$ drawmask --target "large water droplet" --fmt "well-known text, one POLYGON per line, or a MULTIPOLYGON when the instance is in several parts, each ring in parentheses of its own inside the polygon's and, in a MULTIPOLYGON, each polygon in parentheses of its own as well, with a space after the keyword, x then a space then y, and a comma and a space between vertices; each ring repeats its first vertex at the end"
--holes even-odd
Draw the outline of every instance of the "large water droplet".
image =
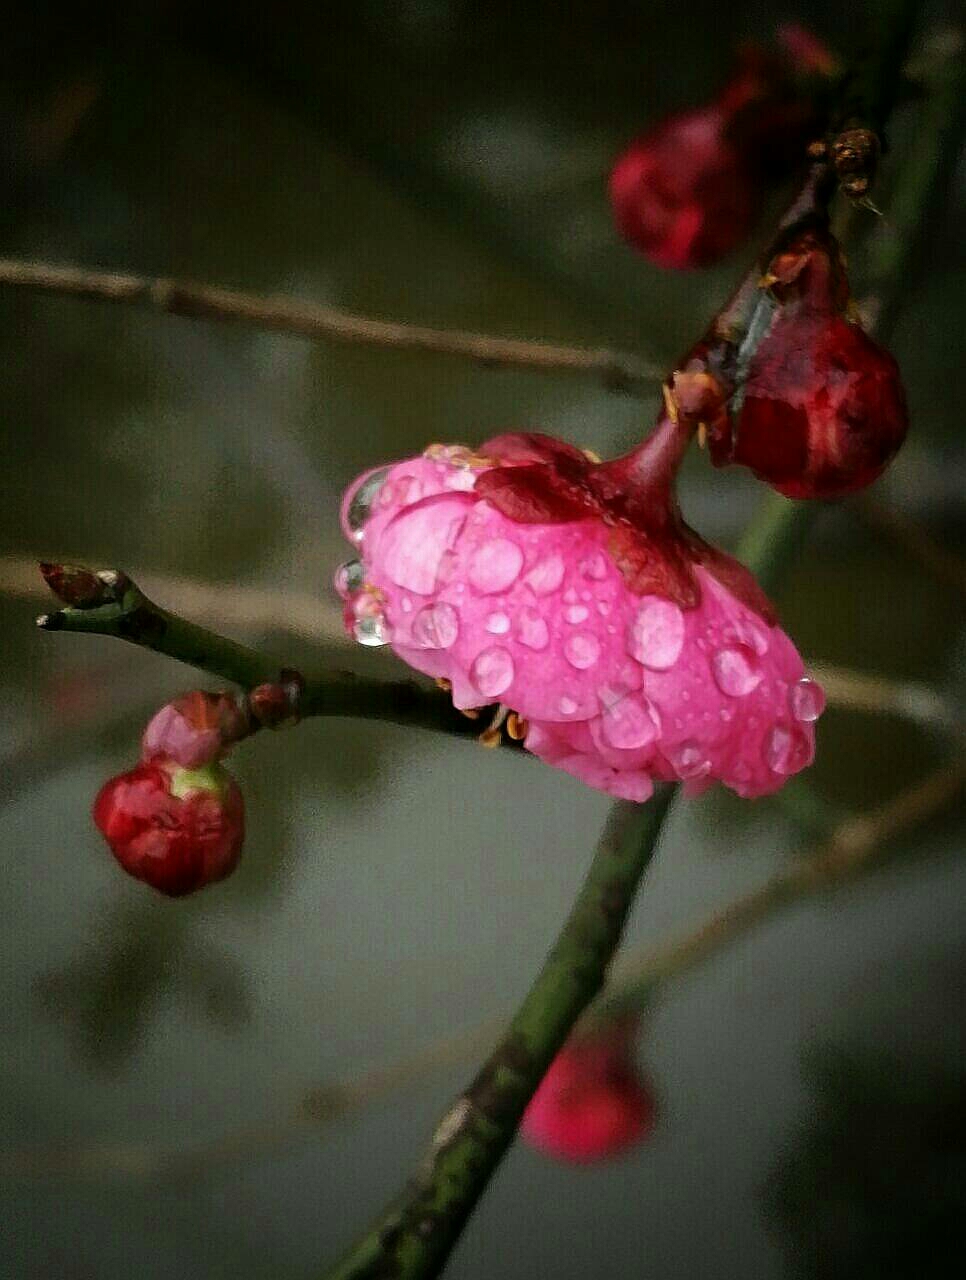
POLYGON ((434 497, 407 509, 388 524, 382 534, 379 550, 382 567, 397 586, 421 595, 430 595, 436 589, 439 572, 446 554, 452 547, 459 535, 468 513, 466 500, 447 495, 434 497))
POLYGON ((668 670, 676 663, 684 644, 685 622, 681 609, 674 602, 658 597, 651 597, 640 608, 631 625, 628 638, 629 653, 643 665, 658 671, 668 670))
POLYGON ((711 668, 715 682, 720 690, 727 695, 737 697, 748 695, 757 688, 763 677, 758 658, 752 649, 744 645, 719 649, 711 658, 711 668))
POLYGON ((778 725, 773 728, 765 739, 764 754, 766 762, 772 771, 779 774, 790 775, 797 772, 808 764, 811 756, 811 748, 808 740, 799 729, 778 725))
POLYGON ((687 780, 697 778, 705 775, 710 771, 711 765, 700 745, 695 742, 688 740, 677 745, 670 753, 671 762, 680 778, 687 780))
POLYGON ((413 639, 417 646, 427 649, 448 649, 457 639, 459 632, 459 619, 455 608, 447 602, 439 601, 422 609, 413 620, 412 629, 413 639))
POLYGON ((368 647, 379 647, 388 644, 391 637, 391 631, 385 618, 381 613, 370 613, 357 618, 353 626, 353 635, 357 642, 368 647))
POLYGON ((789 694, 790 707, 795 718, 802 722, 815 722, 825 709, 826 701, 824 690, 819 684, 808 678, 803 678, 790 687, 789 694))
POLYGON ((565 620, 572 625, 576 625, 585 621, 588 616, 588 609, 583 605, 575 604, 567 607, 564 611, 565 620))
POLYGON ((509 539, 495 538, 477 548, 469 563, 468 574, 471 584, 484 595, 505 591, 516 579, 523 565, 523 552, 517 544, 509 539))
POLYGON ((543 651, 549 643, 549 629, 547 623, 539 614, 532 610, 524 609, 521 613, 518 625, 518 637, 521 644, 535 651, 543 651))
POLYGON ((514 663, 509 651, 501 647, 493 647, 479 653, 470 667, 470 678, 476 689, 486 698, 494 699, 507 690, 514 679, 514 663))
POLYGON ((511 625, 509 616, 505 613, 501 612, 495 612, 486 618, 485 628, 489 633, 497 635, 506 634, 509 630, 511 625))
POLYGON ((561 714, 566 715, 572 715, 578 708, 578 703, 573 699, 565 695, 560 698, 558 702, 558 709, 561 714))
POLYGON ((587 670, 596 663, 600 654, 600 645, 596 637, 592 633, 582 632, 569 636, 564 645, 564 653, 567 660, 572 666, 580 670, 587 670))
POLYGON ((638 749, 656 740, 660 731, 660 718, 654 706, 644 696, 612 686, 602 686, 598 691, 598 697, 602 707, 601 730, 604 740, 613 747, 625 750, 638 749))
POLYGON ((565 567, 562 557, 554 554, 539 562, 526 574, 524 581, 538 595, 547 595, 557 590, 562 583, 565 571, 565 567))
POLYGON ((346 521, 354 539, 361 542, 365 526, 377 497, 389 474, 389 468, 380 468, 363 477, 353 492, 346 512, 346 521))
POLYGON ((362 562, 356 558, 341 564, 335 573, 334 580, 335 589, 341 597, 345 598, 361 589, 365 580, 365 571, 362 562))

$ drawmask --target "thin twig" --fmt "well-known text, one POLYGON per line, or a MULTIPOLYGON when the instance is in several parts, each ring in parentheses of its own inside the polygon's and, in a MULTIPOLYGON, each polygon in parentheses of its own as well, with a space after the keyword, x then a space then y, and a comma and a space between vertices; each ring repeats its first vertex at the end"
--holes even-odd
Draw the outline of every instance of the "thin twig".
POLYGON ((533 340, 521 340, 375 319, 352 314, 330 306, 160 278, 105 272, 33 261, 0 258, 0 284, 94 300, 135 305, 178 316, 230 322, 315 340, 326 339, 398 350, 423 351, 468 358, 484 365, 597 376, 609 390, 639 393, 655 383, 662 374, 654 365, 633 355, 600 348, 574 347, 533 340))

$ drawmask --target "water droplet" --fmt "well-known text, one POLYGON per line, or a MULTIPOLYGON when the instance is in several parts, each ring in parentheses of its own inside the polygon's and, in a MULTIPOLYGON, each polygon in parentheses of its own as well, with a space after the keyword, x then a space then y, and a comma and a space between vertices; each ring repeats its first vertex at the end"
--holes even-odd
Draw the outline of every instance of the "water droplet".
POLYGON ((379 493, 385 483, 389 473, 390 468, 379 468, 365 475, 357 485, 351 496, 346 513, 346 521, 354 539, 358 542, 362 541, 364 528, 379 493))
POLYGON ((339 595, 344 598, 362 588, 365 578, 365 572, 363 564, 357 559, 352 559, 340 565, 335 574, 334 581, 335 588, 339 595))
POLYGON ((523 565, 523 552, 517 544, 507 539, 497 538, 480 545, 472 556, 468 568, 468 574, 471 584, 484 595, 505 591, 516 579, 523 565))
POLYGON ((446 554, 459 536, 468 513, 465 500, 448 495, 439 495, 407 509, 388 523, 382 534, 379 551, 384 570, 398 587, 423 595, 431 595, 437 587, 438 575, 446 554))
POLYGON ((418 647, 428 649, 447 649, 452 646, 459 634, 459 617, 454 607, 447 602, 439 601, 420 610, 414 619, 412 627, 412 637, 418 647))
POLYGON ((507 614, 501 612, 497 612, 492 614, 486 619, 485 628, 489 633, 499 635, 506 634, 510 628, 510 619, 507 614))
POLYGON ((533 650, 540 651, 546 648, 549 642, 549 630, 546 622, 537 612, 530 610, 523 610, 520 616, 518 628, 518 636, 520 643, 533 650))
POLYGON ((564 617, 568 623, 575 625, 585 621, 588 616, 588 611, 586 607, 582 605, 570 605, 564 611, 564 617))
POLYGON ((411 613, 413 606, 412 600, 408 596, 404 596, 401 601, 401 605, 403 613, 411 613))
POLYGON ((772 771, 779 774, 790 775, 797 772, 810 762, 811 754, 811 747, 807 738, 800 730, 776 724, 765 740, 764 754, 766 762, 772 771))
POLYGON ((607 575, 607 566, 603 554, 597 553, 581 561, 579 567, 582 574, 589 579, 599 581, 604 579, 607 575))
POLYGON ((382 613, 370 613, 357 618, 353 626, 354 637, 358 643, 368 647, 377 647, 387 645, 391 636, 390 629, 382 613))
POLYGON ((652 703, 643 696, 612 685, 604 685, 598 691, 598 698, 602 707, 601 730, 604 740, 613 747, 626 750, 638 749, 656 740, 660 731, 660 718, 652 703))
POLYGON ((757 657, 751 648, 743 645, 719 650, 711 657, 711 668, 715 682, 720 690, 728 696, 739 697, 747 695, 757 688, 763 677, 757 657))
POLYGON ((725 723, 729 722, 733 719, 734 713, 730 708, 722 708, 719 713, 720 719, 725 723))
POLYGON ((603 616, 607 616, 610 612, 611 606, 607 601, 602 601, 597 604, 598 612, 603 616))
POLYGON ((492 699, 497 697, 508 689, 514 679, 514 666, 512 656, 505 648, 494 647, 482 651, 473 661, 470 671, 470 677, 474 686, 484 697, 492 699))
POLYGON ((575 604, 578 598, 578 593, 574 587, 570 587, 564 592, 563 597, 564 602, 568 604, 575 604))
POLYGON ((668 670, 676 663, 684 644, 685 621, 681 609, 671 601, 658 597, 652 597, 640 609, 630 627, 628 645, 630 654, 643 665, 658 671, 668 670))
POLYGON ((575 700, 567 696, 564 696, 559 699, 558 706, 559 712, 564 715, 571 715, 577 710, 578 704, 575 700))
POLYGON ((795 718, 802 722, 813 722, 818 719, 824 710, 826 702, 824 690, 818 683, 808 678, 803 678, 790 687, 789 694, 790 707, 795 718))
POLYGON ((711 765, 701 747, 695 742, 688 740, 677 745, 671 753, 671 763, 681 779, 694 779, 705 775, 710 771, 711 765))
POLYGON ((420 482, 415 476, 405 475, 396 478, 396 498, 402 506, 412 505, 422 497, 422 486, 420 482))
POLYGON ((592 633, 582 632, 568 637, 564 647, 564 653, 567 660, 572 666, 580 670, 587 670, 596 663, 600 654, 600 646, 596 637, 592 633))
POLYGON ((537 563, 525 576, 524 581, 538 595, 547 595, 557 590, 563 581, 565 569, 563 558, 556 553, 537 563))

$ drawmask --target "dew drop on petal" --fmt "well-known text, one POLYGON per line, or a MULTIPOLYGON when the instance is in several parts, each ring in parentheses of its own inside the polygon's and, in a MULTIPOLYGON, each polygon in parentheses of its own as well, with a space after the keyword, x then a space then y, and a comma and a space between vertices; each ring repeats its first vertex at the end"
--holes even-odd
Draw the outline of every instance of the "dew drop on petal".
POLYGON ((559 698, 558 707, 559 712, 564 715, 571 715, 577 710, 578 704, 575 700, 567 696, 559 698))
POLYGON ((553 554, 535 565, 525 576, 524 581, 538 595, 547 595, 557 590, 562 583, 565 571, 565 567, 562 557, 557 554, 553 554))
POLYGON ((412 600, 408 596, 404 596, 401 601, 401 605, 403 613, 411 613, 413 606, 412 600))
POLYGON ((521 613, 518 626, 518 638, 521 644, 535 651, 543 651, 549 643, 549 629, 545 620, 535 611, 525 609, 521 613))
POLYGON ((335 588, 339 595, 344 598, 362 588, 365 578, 365 572, 362 563, 357 559, 352 559, 340 565, 335 574, 334 581, 335 588))
POLYGON ((510 628, 510 619, 506 613, 500 612, 495 612, 486 618, 485 628, 489 633, 499 635, 506 634, 510 628))
POLYGON ((422 609, 413 620, 412 629, 412 636, 415 643, 419 648, 440 650, 450 648, 459 635, 459 619, 455 607, 444 601, 439 601, 422 609))
POLYGON ((671 763, 681 779, 694 779, 705 775, 710 771, 711 765, 703 750, 695 741, 684 741, 676 746, 670 753, 671 763))
POLYGON ((467 507, 464 500, 446 495, 440 495, 409 508, 391 520, 382 533, 379 550, 382 567, 396 585, 415 594, 430 595, 436 588, 440 569, 446 554, 452 547, 459 535, 467 516, 467 507))
POLYGON ((651 597, 638 611, 629 629, 628 646, 630 654, 644 666, 661 671, 670 669, 677 661, 684 643, 685 623, 682 611, 674 602, 658 597, 651 597))
POLYGON ((564 617, 568 623, 575 625, 585 621, 588 616, 588 609, 582 605, 570 605, 564 611, 564 617))
POLYGON ((792 712, 796 720, 803 722, 813 722, 818 719, 824 710, 826 702, 824 690, 818 683, 808 678, 803 678, 789 688, 789 701, 792 712))
POLYGON ((603 555, 598 552, 582 560, 579 567, 582 574, 589 579, 597 581, 603 580, 607 575, 607 566, 603 555))
POLYGON ((751 648, 744 645, 719 649, 711 658, 711 669, 716 684, 723 694, 734 697, 746 696, 756 689, 762 680, 763 676, 757 656, 751 648))
POLYGON ((368 519, 374 504, 389 474, 389 468, 380 468, 363 477, 353 492, 347 508, 346 521, 353 537, 357 542, 362 540, 364 527, 368 519))
POLYGON ((564 653, 567 660, 572 666, 579 670, 586 670, 593 666, 598 660, 600 653, 600 645, 597 639, 593 634, 586 632, 581 632, 568 637, 564 645, 564 653))
POLYGON ((656 740, 660 731, 660 717, 650 701, 642 695, 605 685, 598 690, 598 697, 602 707, 601 730, 604 740, 612 747, 625 750, 638 749, 656 740))
POLYGON ((468 567, 468 574, 471 584, 484 595, 506 591, 518 576, 523 565, 523 552, 517 544, 509 539, 496 538, 482 544, 473 554, 468 567))
POLYGON ((357 618, 353 626, 353 635, 357 642, 368 647, 379 647, 387 644, 391 636, 391 631, 383 615, 376 613, 371 613, 357 618))
POLYGON ((470 678, 474 686, 484 697, 492 699, 497 697, 508 689, 514 678, 514 663, 509 651, 501 647, 494 647, 482 651, 474 660, 470 669, 470 678))
POLYGON ((766 763, 773 772, 784 775, 790 775, 797 772, 810 762, 811 750, 809 741, 800 730, 782 725, 776 725, 765 739, 764 754, 766 763))

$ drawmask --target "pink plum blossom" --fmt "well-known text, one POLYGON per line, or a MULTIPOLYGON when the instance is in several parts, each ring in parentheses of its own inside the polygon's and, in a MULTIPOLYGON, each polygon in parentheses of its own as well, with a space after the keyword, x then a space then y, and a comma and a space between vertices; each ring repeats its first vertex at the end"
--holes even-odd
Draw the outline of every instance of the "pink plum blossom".
POLYGON ((362 645, 388 644, 411 668, 450 683, 454 705, 463 710, 501 703, 525 723, 525 748, 598 790, 639 802, 649 799, 655 781, 681 780, 692 795, 717 780, 745 798, 772 793, 814 758, 814 725, 825 700, 747 569, 699 539, 678 517, 671 481, 683 448, 677 426, 665 421, 629 467, 626 459, 597 466, 569 446, 535 435, 501 436, 474 453, 460 446, 434 446, 418 457, 367 473, 348 489, 342 522, 360 557, 340 568, 335 583, 346 604, 346 626, 362 645))

